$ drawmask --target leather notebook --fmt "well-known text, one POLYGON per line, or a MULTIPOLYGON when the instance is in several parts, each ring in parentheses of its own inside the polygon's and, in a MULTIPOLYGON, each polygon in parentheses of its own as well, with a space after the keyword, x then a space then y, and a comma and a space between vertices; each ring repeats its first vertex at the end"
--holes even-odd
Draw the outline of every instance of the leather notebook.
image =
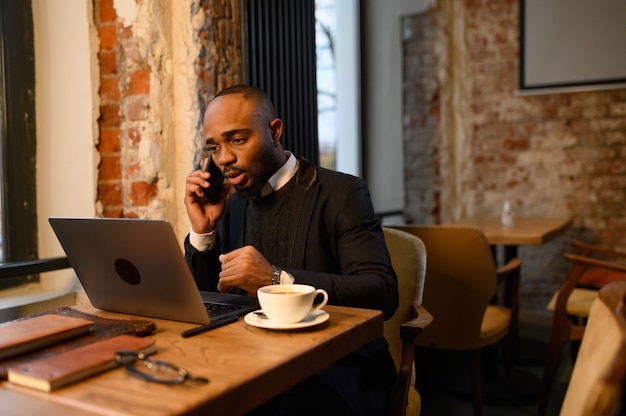
POLYGON ((75 317, 50 314, 12 321, 0 324, 0 360, 29 352, 81 335, 85 335, 90 331, 93 321, 75 317))
POLYGON ((115 360, 116 352, 120 350, 134 351, 149 354, 155 351, 155 342, 153 338, 147 337, 142 338, 130 335, 121 335, 99 341, 52 356, 32 361, 8 369, 8 380, 12 383, 43 391, 51 391, 87 378, 118 366, 115 360))

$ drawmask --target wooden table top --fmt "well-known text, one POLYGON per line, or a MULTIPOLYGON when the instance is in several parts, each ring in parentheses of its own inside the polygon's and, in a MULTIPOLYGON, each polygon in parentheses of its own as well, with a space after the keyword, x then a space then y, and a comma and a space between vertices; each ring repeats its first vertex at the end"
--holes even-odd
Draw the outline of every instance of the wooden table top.
MULTIPOLYGON (((77 409, 83 414, 156 415, 189 414, 243 414, 383 334, 383 319, 381 311, 327 305, 324 309, 330 314, 330 319, 318 327, 293 331, 275 331, 254 327, 245 323, 242 317, 238 322, 189 338, 182 338, 179 333, 196 325, 159 319, 150 319, 158 325, 153 335, 157 349, 156 358, 168 361, 187 370, 194 375, 209 378, 209 384, 164 385, 140 380, 131 376, 121 367, 50 393, 46 393, 14 385, 5 381, 0 383, 0 395, 3 415, 47 414, 50 409, 67 407, 67 414, 76 414, 77 409)), ((111 318, 145 318, 97 310, 90 305, 78 305, 73 308, 111 318)))
POLYGON ((515 217, 513 226, 503 226, 500 217, 478 217, 476 218, 466 218, 459 220, 456 224, 470 225, 481 230, 485 235, 489 244, 514 245, 542 245, 561 234, 571 223, 571 218, 567 217, 515 217))

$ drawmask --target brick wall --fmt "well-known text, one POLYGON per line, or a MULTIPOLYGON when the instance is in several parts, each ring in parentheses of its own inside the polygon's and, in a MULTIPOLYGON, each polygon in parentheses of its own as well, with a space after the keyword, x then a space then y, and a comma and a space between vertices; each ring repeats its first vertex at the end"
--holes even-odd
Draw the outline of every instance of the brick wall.
MULTIPOLYGON (((195 164, 201 160, 202 144, 199 126, 207 98, 223 87, 239 82, 242 76, 240 22, 240 2, 236 0, 183 0, 173 4, 171 0, 143 0, 138 3, 134 21, 126 21, 118 16, 112 0, 94 0, 94 21, 99 37, 98 65, 100 74, 99 96, 100 100, 99 139, 97 149, 101 157, 97 183, 97 213, 105 217, 135 217, 164 218, 175 222, 181 199, 175 197, 175 188, 184 186, 184 177, 177 177, 174 159, 178 140, 195 141, 195 164), (174 77, 179 68, 172 68, 174 49, 182 47, 193 54, 190 75, 184 80, 192 86, 185 100, 175 100, 174 77), (174 113, 177 102, 193 101, 197 105, 179 112, 189 112, 196 131, 188 137, 176 137, 174 113), (172 7, 180 7, 188 14, 182 18, 191 29, 188 34, 172 23, 172 7)), ((184 170, 192 168, 191 162, 184 170)))
POLYGON ((404 83, 407 93, 403 94, 404 119, 403 138, 405 194, 405 220, 410 223, 432 224, 441 222, 439 169, 440 159, 439 148, 442 136, 441 123, 441 84, 437 74, 442 63, 441 58, 436 52, 441 40, 437 18, 437 13, 427 12, 413 16, 407 16, 402 19, 403 37, 403 71, 404 83))
POLYGON ((144 210, 157 196, 159 175, 143 173, 138 153, 145 130, 144 125, 149 119, 150 104, 149 106, 152 70, 148 54, 141 50, 142 46, 139 40, 133 36, 133 27, 118 20, 112 0, 95 1, 95 18, 100 40, 100 49, 98 55, 100 70, 100 84, 101 116, 99 120, 100 138, 98 149, 101 156, 98 183, 98 212, 106 217, 133 217, 142 216, 144 210))
POLYGON ((571 215, 575 221, 566 235, 542 247, 523 247, 520 251, 523 262, 523 305, 543 308, 552 291, 558 287, 568 266, 561 257, 570 238, 576 237, 626 250, 626 89, 526 96, 515 96, 518 85, 518 0, 475 0, 462 2, 439 1, 431 9, 414 16, 408 16, 403 20, 405 61, 405 136, 406 216, 409 221, 419 223, 435 223, 455 220, 466 215, 497 215, 506 199, 511 201, 516 215, 571 215))
POLYGON ((100 73, 100 87, 99 91, 100 103, 100 113, 99 126, 100 140, 97 147, 101 157, 97 189, 98 199, 104 208, 103 216, 122 216, 122 196, 121 181, 122 177, 120 161, 121 148, 120 137, 120 127, 121 123, 120 110, 121 93, 116 51, 117 43, 117 34, 116 15, 112 5, 112 0, 95 1, 94 16, 98 31, 100 42, 98 58, 100 73))

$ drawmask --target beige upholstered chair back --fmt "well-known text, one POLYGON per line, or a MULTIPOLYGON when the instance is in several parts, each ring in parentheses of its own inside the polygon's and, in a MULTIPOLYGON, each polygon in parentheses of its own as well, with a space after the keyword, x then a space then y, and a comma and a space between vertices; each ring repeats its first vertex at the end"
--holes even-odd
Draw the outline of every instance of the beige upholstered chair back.
POLYGON ((483 233, 476 229, 464 226, 422 225, 408 225, 393 227, 408 232, 420 238, 426 247, 428 259, 423 298, 423 305, 434 317, 433 321, 416 340, 416 345, 441 349, 456 350, 469 350, 481 348, 479 339, 485 310, 495 294, 497 283, 497 270, 490 247, 483 233))
POLYGON ((400 328, 402 324, 413 319, 411 306, 413 302, 421 305, 426 265, 426 252, 423 244, 419 238, 410 234, 397 230, 383 227, 385 239, 391 257, 392 265, 398 278, 400 301, 398 309, 392 318, 384 322, 384 331, 385 337, 390 345, 390 352, 398 368, 401 360, 402 346, 400 335, 400 328))
POLYGON ((624 304, 626 300, 626 281, 616 281, 605 286, 600 290, 599 296, 592 304, 586 328, 561 410, 561 415, 574 416, 594 416, 599 415, 610 416, 619 414, 626 375, 626 309, 624 304))

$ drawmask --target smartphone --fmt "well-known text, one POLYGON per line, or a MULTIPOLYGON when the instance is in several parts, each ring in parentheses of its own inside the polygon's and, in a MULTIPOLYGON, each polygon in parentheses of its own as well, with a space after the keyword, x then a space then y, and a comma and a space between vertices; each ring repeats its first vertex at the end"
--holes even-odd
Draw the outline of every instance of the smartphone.
POLYGON ((217 165, 212 161, 212 157, 209 157, 206 166, 205 171, 209 172, 211 176, 208 180, 211 186, 207 188, 203 188, 205 196, 205 198, 214 204, 218 202, 224 179, 224 177, 221 171, 217 165))

